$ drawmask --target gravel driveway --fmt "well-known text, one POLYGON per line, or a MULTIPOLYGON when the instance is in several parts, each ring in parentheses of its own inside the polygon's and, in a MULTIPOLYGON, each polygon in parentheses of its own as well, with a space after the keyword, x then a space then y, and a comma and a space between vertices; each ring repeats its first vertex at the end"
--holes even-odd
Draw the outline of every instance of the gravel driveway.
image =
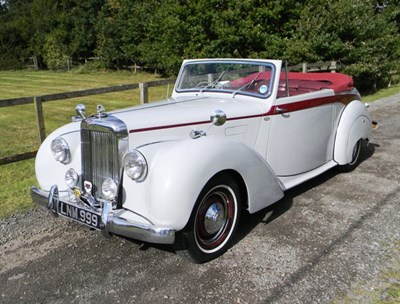
POLYGON ((284 198, 269 208, 254 215, 243 215, 235 245, 220 258, 204 265, 191 264, 177 255, 167 246, 150 247, 117 237, 106 239, 100 233, 91 231, 77 224, 51 217, 48 213, 38 207, 0 222, 0 303, 333 303, 371 303, 370 290, 386 288, 385 274, 395 266, 399 272, 400 250, 400 176, 399 172, 400 154, 400 94, 373 103, 370 108, 373 118, 380 123, 379 129, 374 131, 372 143, 364 152, 362 163, 352 173, 342 174, 332 170, 286 193, 284 198))

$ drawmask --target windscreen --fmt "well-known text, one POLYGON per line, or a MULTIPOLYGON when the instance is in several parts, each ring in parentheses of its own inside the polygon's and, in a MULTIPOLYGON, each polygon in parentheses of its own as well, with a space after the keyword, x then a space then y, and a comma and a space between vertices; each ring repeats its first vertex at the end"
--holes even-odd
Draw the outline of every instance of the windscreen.
POLYGON ((267 98, 271 92, 273 72, 273 66, 267 63, 259 62, 215 61, 205 61, 203 62, 195 62, 186 64, 180 74, 180 80, 176 89, 179 92, 191 91, 206 92, 219 92, 236 95, 236 94, 253 95, 257 97, 267 98))

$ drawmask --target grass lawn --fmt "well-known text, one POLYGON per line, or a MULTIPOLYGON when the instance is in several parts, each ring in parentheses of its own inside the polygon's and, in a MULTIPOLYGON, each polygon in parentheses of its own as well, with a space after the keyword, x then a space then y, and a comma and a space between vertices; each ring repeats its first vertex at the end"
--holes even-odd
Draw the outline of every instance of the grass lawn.
POLYGON ((395 94, 400 93, 400 83, 396 83, 398 84, 391 85, 389 88, 385 88, 381 89, 374 93, 363 96, 362 94, 362 100, 365 102, 369 103, 384 97, 390 96, 395 94))
MULTIPOLYGON (((115 72, 102 72, 81 74, 74 72, 23 71, 0 71, 0 99, 34 96, 124 84, 129 84, 159 79, 158 75, 147 73, 115 72)), ((39 146, 35 109, 33 104, 17 106, 0 107, 0 128, 2 136, 0 143, 0 158, 17 154, 36 150, 39 146)), ((46 134, 71 121, 71 116, 75 115, 75 104, 82 103, 86 105, 88 114, 94 112, 97 104, 103 104, 107 111, 139 104, 139 90, 131 90, 122 92, 111 93, 65 100, 47 102, 43 104, 46 134)), ((29 187, 37 182, 34 176, 34 159, 7 165, 0 166, 0 219, 10 216, 14 212, 33 207, 29 193, 29 187)), ((149 101, 164 99, 168 90, 170 95, 172 87, 165 86, 149 88, 149 101)))

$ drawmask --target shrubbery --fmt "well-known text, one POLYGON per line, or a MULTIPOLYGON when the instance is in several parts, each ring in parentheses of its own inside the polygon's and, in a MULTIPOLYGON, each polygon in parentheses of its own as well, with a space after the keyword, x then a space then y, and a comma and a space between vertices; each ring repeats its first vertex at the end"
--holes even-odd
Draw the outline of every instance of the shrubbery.
POLYGON ((345 71, 353 76, 359 86, 368 89, 383 84, 388 78, 389 72, 400 60, 400 0, 377 1, 373 0, 315 0, 305 1, 283 0, 202 0, 192 1, 170 0, 58 0, 5 0, 0 5, 0 69, 14 68, 20 65, 21 59, 36 56, 44 67, 51 69, 63 68, 68 57, 78 61, 88 57, 101 57, 100 67, 117 69, 136 64, 157 70, 168 75, 175 75, 183 59, 206 57, 250 57, 287 59, 291 64, 337 60, 345 71))

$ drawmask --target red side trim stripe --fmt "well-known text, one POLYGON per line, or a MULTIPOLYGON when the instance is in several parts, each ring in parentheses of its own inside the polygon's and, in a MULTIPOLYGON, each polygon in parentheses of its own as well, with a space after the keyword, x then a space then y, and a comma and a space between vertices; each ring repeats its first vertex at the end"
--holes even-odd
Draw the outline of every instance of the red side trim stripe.
POLYGON ((351 101, 356 100, 359 96, 352 94, 346 95, 337 95, 319 98, 302 101, 292 103, 282 104, 277 106, 273 106, 264 116, 269 115, 274 115, 279 114, 276 110, 277 107, 284 108, 286 113, 302 110, 329 104, 334 103, 341 103, 347 106, 351 101))
MULTIPOLYGON (((272 106, 268 112, 261 114, 228 118, 227 120, 230 121, 245 119, 255 118, 273 115, 278 115, 276 108, 278 107, 285 108, 285 113, 289 113, 292 112, 306 109, 316 107, 323 105, 334 103, 341 103, 345 105, 349 104, 351 101, 356 100, 359 96, 352 94, 346 95, 337 95, 319 98, 296 102, 272 106)), ((135 133, 165 129, 181 127, 191 126, 209 123, 211 121, 208 120, 204 121, 190 122, 178 124, 157 126, 145 128, 135 129, 130 130, 129 133, 135 133)))

